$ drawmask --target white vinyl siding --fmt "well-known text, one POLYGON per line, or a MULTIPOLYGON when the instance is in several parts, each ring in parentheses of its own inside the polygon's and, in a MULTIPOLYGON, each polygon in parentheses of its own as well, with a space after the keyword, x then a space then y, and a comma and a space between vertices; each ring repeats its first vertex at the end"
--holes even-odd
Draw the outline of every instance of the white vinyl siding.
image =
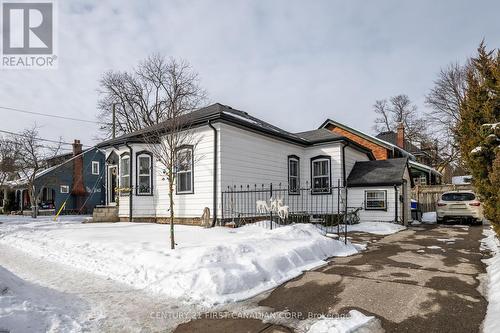
MULTIPOLYGON (((255 133, 250 131, 237 128, 226 124, 221 125, 220 151, 221 163, 221 181, 223 190, 227 190, 227 186, 234 186, 247 185, 260 187, 263 185, 268 187, 271 182, 275 188, 287 188, 288 184, 287 163, 289 155, 302 156, 305 148, 296 145, 255 133)), ((300 178, 304 179, 305 174, 304 167, 300 167, 300 178)), ((299 162, 303 164, 303 159, 299 162)))
POLYGON ((411 193, 411 188, 408 170, 405 170, 404 179, 407 179, 406 188, 402 185, 396 187, 396 190, 394 186, 358 187, 354 187, 348 188, 348 207, 353 208, 361 208, 359 214, 361 222, 394 222, 396 217, 396 204, 398 211, 398 221, 401 223, 403 219, 403 212, 405 213, 407 221, 411 219, 410 199, 411 193), (367 192, 373 192, 375 191, 382 191, 386 193, 386 209, 380 209, 374 210, 366 209, 365 205, 367 192), (405 192, 404 202, 400 202, 400 198, 405 192))
POLYGON ((347 178, 352 170, 352 169, 357 161, 368 161, 369 159, 367 154, 349 146, 348 145, 345 149, 345 158, 346 178, 347 178))
MULTIPOLYGON (((200 141, 195 147, 193 154, 194 158, 193 179, 195 193, 187 195, 181 194, 176 194, 176 189, 174 185, 174 212, 176 217, 181 218, 196 218, 202 215, 204 207, 209 208, 213 217, 213 141, 213 131, 208 126, 192 129, 193 142, 200 141)), ((161 163, 153 156, 152 181, 152 195, 136 195, 135 191, 132 199, 133 203, 133 214, 134 218, 150 218, 154 217, 165 218, 169 217, 169 205, 168 184, 165 166, 161 163)), ((134 176, 137 169, 136 161, 137 153, 144 151, 151 151, 146 144, 130 144, 135 154, 132 159, 133 163, 134 176)), ((119 217, 129 217, 129 199, 127 198, 119 201, 119 217)), ((118 156, 130 150, 126 147, 122 146, 116 152, 118 156)), ((138 181, 138 177, 133 176, 131 180, 134 190, 138 181)), ((220 206, 220 186, 217 192, 220 206)), ((112 150, 108 149, 106 156, 109 156, 112 150)), ((218 128, 218 123, 213 125, 218 128)))
MULTIPOLYGON (((187 195, 177 192, 177 183, 174 187, 174 213, 177 218, 199 218, 205 207, 209 208, 213 217, 213 174, 217 171, 217 216, 221 218, 221 191, 226 191, 231 186, 269 187, 272 182, 273 188, 286 190, 289 183, 288 158, 291 154, 299 157, 298 166, 298 182, 300 187, 311 187, 311 159, 321 155, 328 156, 331 160, 329 167, 331 175, 328 186, 336 186, 342 178, 342 144, 337 142, 305 147, 223 123, 215 123, 218 133, 218 170, 213 170, 214 132, 209 126, 203 126, 191 130, 194 142, 198 142, 193 151, 194 161, 191 174, 194 193, 187 195)), ((130 186, 133 190, 133 217, 144 218, 152 217, 165 218, 169 216, 169 187, 165 167, 153 156, 152 161, 152 195, 137 195, 136 188, 140 181, 139 177, 137 153, 149 150, 146 144, 131 144, 133 155, 129 159, 133 164, 134 177, 130 178, 130 186)), ((129 198, 119 200, 119 216, 129 217, 129 198)), ((122 146, 114 152, 119 156, 130 151, 128 147, 122 146)), ((303 200, 302 193, 285 200, 303 200)), ((337 191, 332 191, 331 202, 336 202, 337 191)), ((118 181, 122 180, 121 163, 118 181)), ((360 158, 367 159, 366 154, 360 154, 360 158)), ((109 148, 106 157, 114 149, 109 148)), ((348 147, 345 155, 352 149, 348 147)), ((364 200, 362 196, 361 206, 364 200)))

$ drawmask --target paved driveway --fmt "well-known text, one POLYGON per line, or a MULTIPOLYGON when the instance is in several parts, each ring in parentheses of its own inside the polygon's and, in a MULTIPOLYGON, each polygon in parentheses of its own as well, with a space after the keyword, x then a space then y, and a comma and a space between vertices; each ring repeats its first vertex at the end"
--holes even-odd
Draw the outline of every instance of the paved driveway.
MULTIPOLYGON (((318 314, 345 313, 354 308, 366 314, 373 314, 379 319, 381 328, 388 332, 479 332, 486 312, 487 303, 480 291, 482 287, 480 280, 485 271, 479 246, 482 235, 482 227, 436 226, 419 226, 385 237, 362 234, 352 234, 354 242, 369 242, 368 250, 358 255, 345 258, 336 258, 326 266, 314 271, 308 272, 295 279, 284 284, 255 302, 256 309, 276 312, 285 310, 306 315, 311 312, 318 314)), ((179 326, 176 332, 194 332, 201 328, 206 332, 290 332, 298 327, 298 321, 291 320, 282 325, 266 324, 258 320, 243 319, 200 319, 179 326)))

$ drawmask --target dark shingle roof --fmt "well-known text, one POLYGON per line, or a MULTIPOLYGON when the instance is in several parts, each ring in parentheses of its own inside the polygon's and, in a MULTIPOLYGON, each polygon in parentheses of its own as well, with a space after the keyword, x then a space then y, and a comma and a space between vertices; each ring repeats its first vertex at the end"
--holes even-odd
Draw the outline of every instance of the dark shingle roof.
POLYGON ((336 134, 336 133, 324 128, 323 129, 319 129, 303 132, 295 133, 298 137, 302 138, 310 142, 315 143, 344 138, 340 135, 336 134))
MULTIPOLYGON (((351 145, 356 147, 361 151, 365 151, 371 155, 370 151, 347 138, 334 133, 326 129, 321 129, 299 133, 291 133, 261 120, 250 115, 246 112, 234 109, 232 107, 218 103, 201 108, 180 117, 179 123, 185 123, 187 127, 193 128, 197 126, 204 125, 211 121, 222 121, 267 135, 280 138, 304 146, 325 142, 340 141, 346 141, 351 145)), ((105 141, 97 146, 104 147, 118 145, 128 142, 144 142, 145 136, 163 131, 167 133, 169 125, 169 119, 158 124, 130 133, 121 136, 117 138, 105 141)))
MULTIPOLYGON (((395 145, 397 145, 397 135, 398 134, 393 131, 385 131, 387 132, 382 132, 377 135, 376 137, 380 139, 395 145)), ((404 149, 409 152, 413 153, 415 152, 419 152, 420 150, 418 147, 409 142, 410 141, 405 140, 404 145, 405 145, 404 149)))
POLYGON ((395 159, 356 162, 347 180, 347 185, 352 187, 367 186, 398 185, 402 184, 405 170, 407 166, 408 158, 397 158, 395 159))
MULTIPOLYGON (((261 120, 250 115, 246 112, 234 109, 229 106, 218 103, 216 103, 193 111, 182 116, 178 120, 181 127, 183 123, 188 127, 195 127, 202 124, 206 124, 210 120, 222 120, 237 124, 269 134, 278 136, 295 142, 301 144, 308 144, 309 142, 293 134, 261 120)), ((117 138, 108 140, 103 142, 99 145, 101 147, 119 144, 126 142, 140 141, 144 140, 144 136, 149 134, 163 131, 167 132, 170 125, 170 120, 166 120, 158 124, 130 133, 121 136, 117 138)))

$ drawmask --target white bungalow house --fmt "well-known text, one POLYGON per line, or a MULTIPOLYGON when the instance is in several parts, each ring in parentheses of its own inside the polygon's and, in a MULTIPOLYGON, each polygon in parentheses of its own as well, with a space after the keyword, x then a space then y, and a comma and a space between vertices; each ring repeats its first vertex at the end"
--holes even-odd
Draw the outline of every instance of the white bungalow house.
MULTIPOLYGON (((333 203, 327 206, 333 213, 339 210, 338 204, 344 205, 346 194, 348 207, 359 207, 361 220, 376 221, 406 222, 409 217, 408 196, 411 184, 406 159, 396 159, 392 162, 375 160, 371 151, 348 138, 323 128, 299 133, 291 133, 253 117, 245 112, 218 103, 193 111, 189 117, 189 129, 200 141, 195 147, 187 146, 179 147, 178 154, 189 155, 189 162, 178 168, 175 187, 175 215, 179 223, 197 223, 205 207, 209 207, 214 224, 221 221, 229 203, 224 201, 223 191, 236 188, 249 189, 262 185, 285 189, 284 205, 300 201, 309 203, 313 200, 333 203), (339 184, 343 191, 331 190, 339 184), (345 191, 345 185, 353 187, 345 191), (307 192, 298 190, 307 187, 307 192), (342 197, 336 198, 340 192, 342 197)), ((148 145, 144 143, 144 136, 150 128, 132 133, 99 144, 106 156, 106 205, 117 206, 120 220, 129 221, 165 221, 169 215, 168 185, 165 179, 163 167, 148 150, 148 145), (117 193, 116 188, 131 187, 131 193, 117 193)), ((255 206, 255 197, 246 199, 248 209, 255 206)))

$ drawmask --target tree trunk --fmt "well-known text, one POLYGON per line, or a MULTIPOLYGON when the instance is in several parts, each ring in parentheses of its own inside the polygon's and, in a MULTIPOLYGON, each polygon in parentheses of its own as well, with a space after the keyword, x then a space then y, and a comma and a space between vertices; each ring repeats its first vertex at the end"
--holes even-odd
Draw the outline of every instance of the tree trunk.
POLYGON ((170 204, 169 202, 170 212, 170 233, 171 249, 175 249, 174 228, 174 205, 173 194, 174 190, 173 185, 173 170, 169 170, 168 172, 169 174, 168 179, 169 177, 169 196, 170 204))
POLYGON ((32 218, 37 218, 37 200, 35 187, 34 185, 30 185, 30 198, 32 214, 32 218))

